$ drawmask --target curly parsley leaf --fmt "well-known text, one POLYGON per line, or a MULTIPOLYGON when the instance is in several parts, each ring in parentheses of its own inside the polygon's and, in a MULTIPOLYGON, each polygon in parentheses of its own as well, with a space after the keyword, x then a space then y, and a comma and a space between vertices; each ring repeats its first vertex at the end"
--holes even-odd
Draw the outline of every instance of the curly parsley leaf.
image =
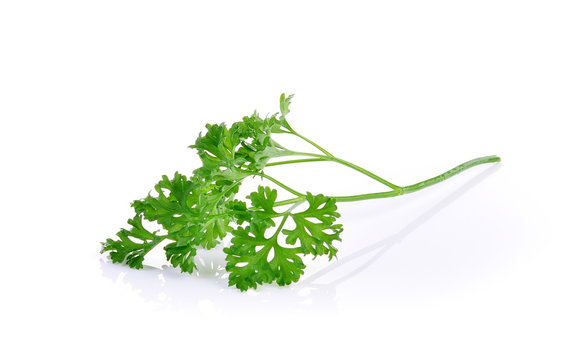
POLYGON ((145 229, 142 223, 142 218, 139 214, 133 218, 128 220, 128 224, 131 225, 130 230, 122 229, 117 233, 119 239, 115 240, 108 238, 102 245, 101 253, 109 252, 110 257, 114 263, 125 263, 132 268, 139 269, 143 267, 142 263, 146 254, 162 241, 165 238, 157 235, 156 232, 151 232, 145 229))
POLYGON ((336 211, 335 200, 321 195, 315 196, 308 194, 306 198, 309 204, 309 208, 303 212, 292 213, 294 206, 286 212, 277 212, 274 208, 278 192, 267 187, 259 186, 258 191, 249 195, 253 208, 249 209, 247 218, 248 226, 239 228, 233 231, 232 246, 224 249, 227 261, 226 269, 229 273, 229 283, 244 291, 259 284, 275 282, 280 285, 286 285, 298 281, 305 267, 300 255, 310 254, 317 255, 329 254, 330 259, 334 256, 337 250, 332 246, 332 241, 340 240, 339 234, 342 230, 342 226, 333 222, 340 216, 336 211), (290 216, 294 219, 296 226, 292 231, 284 229, 286 220, 290 216), (288 234, 285 245, 278 244, 280 234, 288 234), (274 218, 281 218, 279 227, 275 230, 274 218), (274 232, 271 236, 267 237, 266 232, 274 232), (310 222, 310 218, 316 222, 310 222))
POLYGON ((180 268, 181 272, 193 273, 194 270, 197 270, 194 260, 195 255, 197 250, 196 246, 188 241, 185 241, 183 245, 179 245, 179 242, 170 243, 164 247, 165 252, 167 260, 171 263, 173 267, 180 268))
POLYGON ((196 149, 203 165, 200 172, 205 176, 209 176, 213 170, 222 168, 227 169, 234 169, 240 167, 245 161, 242 157, 236 156, 236 152, 241 140, 241 135, 239 131, 235 131, 234 128, 228 129, 224 123, 219 124, 206 124, 207 131, 204 135, 200 134, 194 145, 189 146, 196 149))
POLYGON ((286 119, 286 115, 290 113, 289 107, 291 103, 291 101, 294 95, 292 94, 288 96, 287 96, 283 93, 280 98, 280 110, 281 114, 280 119, 283 123, 284 127, 291 131, 292 131, 292 129, 286 119))
POLYGON ((133 227, 129 230, 121 230, 118 234, 119 240, 108 239, 101 252, 110 251, 110 256, 114 262, 124 262, 133 267, 140 268, 144 259, 144 255, 165 238, 173 241, 165 247, 166 256, 173 266, 178 267, 183 271, 191 273, 196 269, 193 259, 197 248, 210 249, 216 246, 233 228, 229 225, 234 219, 233 212, 228 205, 232 200, 233 195, 238 191, 239 182, 205 182, 196 177, 190 179, 176 172, 173 178, 165 176, 155 187, 156 196, 150 194, 144 199, 135 201, 132 205, 137 213, 134 219, 128 221, 133 227), (166 234, 157 234, 149 232, 142 227, 142 218, 159 223, 166 230, 166 234), (138 244, 130 240, 129 236, 139 240, 138 244))
POLYGON ((223 250, 227 255, 227 262, 226 269, 229 273, 229 284, 234 285, 239 289, 244 291, 250 288, 256 288, 258 284, 277 282, 280 285, 286 285, 299 280, 305 266, 298 254, 300 249, 283 247, 277 243, 278 232, 267 238, 265 234, 268 227, 268 222, 260 222, 252 221, 246 228, 240 227, 233 232, 232 246, 223 250))
POLYGON ((294 244, 299 240, 303 254, 311 254, 315 256, 324 255, 328 255, 330 260, 337 255, 337 250, 332 243, 334 241, 341 241, 340 234, 343 230, 342 225, 333 223, 339 218, 340 214, 336 212, 337 208, 334 199, 321 195, 314 196, 308 192, 306 199, 309 205, 308 209, 302 212, 291 214, 296 226, 293 230, 284 229, 283 234, 287 235, 286 240, 287 244, 294 244))

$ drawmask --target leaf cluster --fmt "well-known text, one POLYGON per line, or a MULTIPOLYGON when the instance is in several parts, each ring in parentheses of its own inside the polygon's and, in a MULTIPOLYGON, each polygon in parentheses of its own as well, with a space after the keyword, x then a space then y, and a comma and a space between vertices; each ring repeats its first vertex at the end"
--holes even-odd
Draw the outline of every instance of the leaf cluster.
POLYGON ((290 284, 299 280, 305 267, 302 257, 306 255, 336 257, 335 241, 340 241, 341 225, 335 222, 339 217, 334 199, 321 195, 306 194, 287 210, 278 211, 277 190, 262 186, 247 196, 248 202, 235 198, 242 182, 248 176, 265 176, 263 171, 270 159, 294 154, 274 140, 273 134, 294 132, 286 119, 292 97, 282 94, 280 101, 280 113, 263 117, 256 112, 229 126, 225 124, 207 124, 205 133, 200 133, 192 147, 196 150, 202 164, 189 177, 176 172, 173 177, 164 176, 147 196, 131 203, 136 215, 128 221, 129 228, 120 230, 115 236, 102 243, 102 252, 106 252, 114 263, 124 263, 133 268, 142 269, 145 255, 165 240, 164 250, 168 261, 183 272, 192 273, 198 269, 193 259, 198 251, 212 249, 231 233, 231 239, 225 248, 229 284, 243 291, 264 283, 290 284), (145 221, 157 223, 160 229, 155 231, 145 229, 145 221), (301 204, 307 209, 295 212, 301 204))

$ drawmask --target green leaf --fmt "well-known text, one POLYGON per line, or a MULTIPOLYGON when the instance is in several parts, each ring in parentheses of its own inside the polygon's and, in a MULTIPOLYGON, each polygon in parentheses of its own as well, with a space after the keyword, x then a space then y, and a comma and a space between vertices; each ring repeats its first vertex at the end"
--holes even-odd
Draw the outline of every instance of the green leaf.
POLYGON ((284 126, 288 129, 292 131, 291 127, 288 123, 286 119, 286 115, 290 113, 289 107, 294 94, 287 96, 283 93, 280 98, 280 110, 281 114, 280 119, 283 123, 284 126))
POLYGON ((244 118, 241 123, 247 130, 241 133, 247 134, 247 137, 243 137, 241 142, 242 146, 238 150, 237 155, 246 161, 246 169, 258 173, 261 171, 271 158, 287 155, 289 152, 280 145, 271 137, 272 133, 279 132, 283 132, 283 122, 274 115, 270 117, 260 118, 256 112, 252 116, 244 118))
POLYGON ((132 205, 135 209, 137 213, 142 213, 147 220, 156 221, 169 231, 174 224, 184 224, 185 217, 192 215, 192 207, 197 203, 198 199, 197 185, 176 171, 174 177, 170 180, 165 174, 160 182, 155 185, 155 190, 158 195, 155 197, 149 194, 145 199, 134 201, 132 205))
POLYGON ((274 209, 274 205, 277 197, 277 189, 273 190, 268 187, 264 186, 259 186, 257 192, 253 192, 247 197, 251 200, 252 206, 263 210, 263 213, 269 215, 277 214, 274 209))
POLYGON ((298 281, 305 267, 300 255, 311 254, 315 256, 328 254, 330 260, 334 257, 337 251, 332 242, 340 239, 339 235, 342 230, 341 225, 333 223, 339 216, 333 199, 320 195, 307 194, 308 210, 296 213, 291 212, 294 207, 284 212, 277 212, 274 208, 278 192, 267 187, 259 186, 257 192, 251 193, 248 197, 251 201, 253 207, 246 211, 246 215, 239 215, 240 223, 247 222, 249 226, 239 227, 233 231, 232 245, 224 250, 227 255, 227 264, 226 268, 229 273, 229 283, 244 291, 259 284, 275 282, 282 286, 298 281), (284 229, 286 220, 290 215, 293 219, 296 225, 294 229, 284 229), (280 245, 278 240, 281 235, 287 235, 286 244, 291 246, 280 245), (281 218, 279 227, 273 231, 275 218, 281 218), (265 236, 268 231, 273 233, 270 237, 265 236))
POLYGON ((311 254, 315 256, 324 255, 328 255, 330 260, 336 255, 337 250, 332 243, 334 241, 341 241, 340 234, 343 230, 342 225, 334 223, 340 215, 336 212, 337 208, 334 199, 321 195, 314 196, 308 192, 306 199, 309 205, 308 209, 302 212, 291 214, 296 226, 293 230, 284 229, 283 234, 287 235, 286 242, 293 245, 299 241, 304 254, 311 254))
POLYGON ((268 222, 253 222, 245 228, 241 227, 232 232, 234 236, 231 247, 225 249, 227 264, 226 269, 229 273, 229 285, 234 285, 239 289, 244 291, 250 288, 256 288, 258 284, 277 282, 282 286, 298 281, 305 267, 301 259, 298 255, 300 249, 282 247, 277 242, 278 232, 269 238, 265 238, 268 222), (272 260, 268 257, 272 255, 272 260))
POLYGON ((194 256, 196 255, 196 247, 192 244, 187 243, 183 245, 178 245, 178 242, 177 242, 166 245, 164 248, 166 255, 167 260, 171 263, 173 267, 178 267, 182 272, 193 273, 194 270, 197 270, 194 260, 194 256))
POLYGON ((173 241, 165 247, 167 258, 173 266, 178 267, 183 271, 192 273, 195 268, 193 260, 197 248, 212 249, 232 230, 230 224, 235 218, 232 209, 227 205, 232 202, 232 198, 239 188, 240 182, 224 181, 207 182, 197 177, 188 178, 176 172, 172 179, 165 176, 155 186, 156 195, 149 194, 145 199, 135 201, 132 205, 137 213, 136 217, 128 221, 133 227, 129 230, 122 229, 118 234, 119 240, 108 239, 102 248, 102 252, 110 251, 110 256, 114 262, 125 262, 134 267, 141 267, 144 256, 155 245, 166 239, 173 241), (142 227, 141 221, 143 217, 148 220, 157 222, 166 230, 167 234, 157 234, 149 232, 142 227), (135 238, 133 242, 129 237, 135 238))
POLYGON ((206 127, 207 131, 205 135, 199 135, 194 145, 189 146, 196 149, 203 164, 203 168, 211 170, 221 167, 232 168, 243 163, 243 159, 235 156, 236 151, 236 147, 240 144, 241 136, 240 132, 229 130, 224 123, 211 125, 207 123, 206 127))
POLYGON ((189 146, 196 149, 203 165, 201 169, 195 170, 200 178, 211 180, 231 180, 236 181, 252 174, 258 174, 271 158, 286 155, 288 152, 271 138, 272 131, 281 131, 283 122, 274 116, 262 118, 255 112, 249 117, 244 117, 242 121, 234 123, 229 129, 225 124, 213 125, 206 125, 207 131, 205 135, 200 134, 194 145, 189 146))
POLYGON ((145 229, 142 223, 142 218, 139 214, 133 218, 128 220, 128 224, 131 225, 130 230, 122 229, 117 233, 119 239, 115 240, 108 238, 102 245, 101 253, 108 252, 111 259, 114 263, 125 263, 131 267, 138 269, 142 268, 145 255, 165 238, 157 235, 156 232, 151 232, 145 229))

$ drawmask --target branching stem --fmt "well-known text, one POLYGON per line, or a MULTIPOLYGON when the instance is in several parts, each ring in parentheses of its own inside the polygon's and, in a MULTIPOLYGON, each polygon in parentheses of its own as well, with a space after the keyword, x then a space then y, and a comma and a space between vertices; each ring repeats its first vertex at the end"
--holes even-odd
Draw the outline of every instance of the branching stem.
POLYGON ((268 175, 264 173, 263 173, 258 174, 258 175, 271 181, 279 186, 295 195, 300 196, 304 196, 302 193, 295 190, 279 181, 268 175))
POLYGON ((401 189, 401 187, 392 183, 373 173, 357 165, 345 160, 336 157, 304 152, 289 151, 288 155, 306 156, 312 159, 303 159, 291 160, 288 162, 284 161, 277 163, 267 164, 267 166, 271 166, 279 164, 285 164, 295 162, 324 161, 333 161, 353 169, 395 190, 401 189))
MULTIPOLYGON (((339 202, 349 202, 373 199, 388 198, 418 191, 443 181, 455 175, 472 167, 483 164, 490 163, 500 162, 500 157, 493 155, 474 159, 461 164, 437 176, 405 187, 399 187, 391 191, 385 192, 370 193, 357 195, 345 196, 329 196, 339 202)), ((304 198, 302 195, 294 198, 274 203, 276 206, 291 204, 299 201, 299 200, 304 198)))
POLYGON ((322 147, 316 143, 300 134, 293 130, 291 133, 292 134, 302 139, 315 147, 327 156, 333 158, 334 156, 322 147))
POLYGON ((281 165, 297 163, 312 162, 330 161, 328 160, 330 159, 320 158, 306 158, 302 159, 298 159, 282 161, 269 163, 265 165, 265 167, 281 165))

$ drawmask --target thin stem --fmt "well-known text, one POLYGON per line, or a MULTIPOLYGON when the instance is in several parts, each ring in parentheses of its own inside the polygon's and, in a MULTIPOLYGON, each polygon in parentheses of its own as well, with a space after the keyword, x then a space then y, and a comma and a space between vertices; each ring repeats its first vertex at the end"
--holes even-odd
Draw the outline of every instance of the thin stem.
POLYGON ((387 198, 402 195, 401 191, 394 190, 386 192, 371 193, 358 195, 344 196, 340 196, 332 197, 338 202, 349 202, 365 200, 374 199, 387 198))
POLYGON ((294 135, 302 139, 312 145, 318 149, 327 156, 331 157, 335 157, 334 156, 322 147, 320 146, 316 143, 307 138, 293 130, 292 133, 294 135))
POLYGON ((461 164, 437 176, 412 185, 407 186, 403 188, 404 193, 409 193, 417 191, 435 184, 443 181, 461 172, 470 168, 481 164, 490 163, 500 162, 500 157, 493 155, 491 156, 487 156, 474 159, 461 164))
POLYGON ((278 235, 281 231, 289 215, 289 210, 283 217, 282 221, 280 223, 278 228, 275 233, 274 233, 272 237, 276 243, 278 235))
MULTIPOLYGON (((371 199, 388 198, 418 191, 443 181, 455 175, 472 167, 483 164, 490 163, 500 162, 500 157, 496 156, 487 156, 474 159, 461 164, 437 176, 412 185, 401 187, 395 190, 390 191, 347 196, 329 196, 339 202, 351 202, 371 199)), ((298 197, 275 203, 275 206, 290 204, 299 201, 303 197, 298 197)))
POLYGON ((317 158, 327 160, 325 161, 330 160, 330 157, 319 154, 313 153, 304 152, 292 151, 287 151, 284 156, 292 155, 293 156, 307 156, 313 158, 317 158))
POLYGON ((401 187, 390 182, 359 166, 349 162, 345 160, 334 157, 332 157, 331 160, 339 163, 349 167, 362 173, 368 176, 389 187, 395 190, 399 190, 401 187))
POLYGON ((264 173, 263 173, 258 174, 258 175, 271 181, 279 186, 295 195, 302 197, 304 195, 303 194, 287 186, 279 181, 264 173))
POLYGON ((297 198, 297 200, 292 206, 287 209, 286 213, 289 214, 297 207, 301 205, 305 200, 305 196, 297 198))
POLYGON ((275 162, 266 164, 265 167, 272 166, 288 164, 296 163, 311 162, 325 161, 329 161, 329 159, 323 158, 311 158, 307 159, 299 159, 283 161, 275 162))
POLYGON ((305 199, 305 196, 298 196, 300 197, 285 200, 277 202, 274 203, 274 206, 280 206, 284 205, 293 204, 300 201, 305 199))
POLYGON ((323 160, 324 161, 333 161, 341 164, 351 168, 362 173, 395 190, 401 189, 401 187, 390 182, 361 167, 350 162, 336 157, 330 156, 326 156, 318 154, 302 152, 290 151, 287 155, 292 155, 307 156, 323 160))
POLYGON ((327 158, 331 160, 339 163, 354 169, 378 181, 395 190, 399 189, 400 187, 358 166, 354 164, 334 156, 322 147, 316 143, 293 130, 292 134, 299 137, 312 145, 318 149, 327 156, 327 158))

